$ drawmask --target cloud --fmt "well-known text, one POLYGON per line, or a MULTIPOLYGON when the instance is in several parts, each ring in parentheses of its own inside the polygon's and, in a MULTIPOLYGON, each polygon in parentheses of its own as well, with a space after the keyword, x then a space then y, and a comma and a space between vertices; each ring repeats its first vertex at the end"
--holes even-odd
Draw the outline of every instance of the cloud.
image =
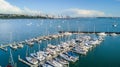
POLYGON ((43 15, 43 13, 41 11, 37 10, 33 10, 25 7, 25 8, 21 10, 22 14, 33 15, 43 15))
POLYGON ((37 10, 39 11, 35 10, 32 10, 28 8, 26 8, 20 9, 19 7, 12 5, 6 1, 4 0, 0 0, 0 13, 7 14, 21 14, 34 15, 40 15, 41 13, 41 11, 37 10))
MULTIPOLYGON (((5 0, 0 0, 0 13, 5 14, 20 14, 33 15, 39 15, 44 16, 47 15, 39 10, 34 10, 27 8, 26 7, 22 9, 18 7, 11 4, 5 0)), ((64 15, 67 16, 65 15, 76 17, 89 17, 93 16, 91 17, 98 16, 105 16, 105 13, 100 11, 92 10, 87 10, 76 8, 72 9, 68 9, 64 11, 59 12, 61 11, 59 11, 58 15, 59 14, 61 13, 64 17, 64 15)), ((50 16, 56 15, 57 17, 57 14, 54 14, 50 15, 49 13, 49 17, 50 16)))
POLYGON ((70 16, 77 17, 92 17, 101 16, 105 16, 105 13, 100 11, 94 10, 87 10, 75 8, 73 9, 68 9, 63 12, 63 14, 70 16))
POLYGON ((9 3, 4 0, 0 0, 0 13, 21 13, 21 9, 15 6, 13 6, 9 3))

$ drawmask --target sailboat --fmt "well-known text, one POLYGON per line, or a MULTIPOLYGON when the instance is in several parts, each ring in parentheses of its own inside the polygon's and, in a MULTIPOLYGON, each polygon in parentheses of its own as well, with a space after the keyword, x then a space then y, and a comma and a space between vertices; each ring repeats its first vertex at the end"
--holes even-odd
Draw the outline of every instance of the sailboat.
MULTIPOLYGON (((17 67, 15 63, 14 62, 11 50, 10 48, 10 53, 9 62, 7 66, 5 67, 17 67)), ((10 43, 12 39, 12 31, 10 34, 10 43)))
POLYGON ((27 51, 28 53, 28 48, 27 46, 26 55, 26 60, 30 63, 34 65, 38 63, 38 60, 35 58, 28 56, 27 51))
POLYGON ((30 57, 26 57, 26 59, 29 63, 33 64, 37 64, 38 62, 39 61, 35 58, 30 57))

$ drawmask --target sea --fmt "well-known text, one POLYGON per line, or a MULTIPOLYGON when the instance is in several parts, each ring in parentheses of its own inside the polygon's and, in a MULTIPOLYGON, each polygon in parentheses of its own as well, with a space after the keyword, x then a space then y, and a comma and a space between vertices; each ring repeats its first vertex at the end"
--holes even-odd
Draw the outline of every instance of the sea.
MULTIPOLYGON (((60 30, 61 31, 83 31, 90 32, 88 31, 106 32, 120 32, 120 18, 74 18, 72 19, 0 19, 0 44, 4 44, 3 45, 15 42, 19 42, 23 41, 36 37, 41 36, 45 36, 54 34, 58 34, 60 30), (118 26, 115 27, 113 26, 114 24, 118 26)), ((99 45, 93 49, 88 52, 87 55, 79 55, 79 59, 78 61, 74 63, 70 63, 69 67, 120 67, 120 36, 119 34, 116 36, 106 36, 104 41, 99 45)), ((45 47, 46 49, 48 43, 50 43, 54 45, 58 45, 59 43, 59 38, 55 39, 50 40, 52 41, 42 41, 42 43, 38 44, 39 43, 35 43, 34 46, 31 47, 27 45, 24 45, 24 47, 20 49, 14 50, 11 49, 12 55, 12 57, 14 61, 15 64, 16 62, 17 67, 28 67, 27 65, 22 63, 19 61, 18 60, 18 56, 19 54, 21 58, 25 59, 25 56, 30 53, 35 52, 39 50, 45 50, 45 47)), ((0 49, 0 64, 2 67, 6 67, 8 65, 10 56, 10 49, 8 46, 8 51, 6 52, 0 49)), ((66 40, 65 38, 67 37, 65 37, 61 39, 61 41, 65 41, 66 40)), ((75 37, 76 36, 72 36, 71 39, 75 37)))

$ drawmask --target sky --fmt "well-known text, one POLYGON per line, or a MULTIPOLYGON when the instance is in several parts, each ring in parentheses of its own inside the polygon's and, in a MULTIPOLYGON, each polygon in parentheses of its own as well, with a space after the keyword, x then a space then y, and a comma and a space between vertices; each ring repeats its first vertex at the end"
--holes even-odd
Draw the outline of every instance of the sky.
POLYGON ((39 15, 44 14, 59 15, 57 14, 62 15, 67 15, 76 17, 77 16, 81 17, 81 16, 85 17, 104 16, 115 16, 120 17, 120 0, 0 0, 0 13, 13 14, 26 14, 39 15))

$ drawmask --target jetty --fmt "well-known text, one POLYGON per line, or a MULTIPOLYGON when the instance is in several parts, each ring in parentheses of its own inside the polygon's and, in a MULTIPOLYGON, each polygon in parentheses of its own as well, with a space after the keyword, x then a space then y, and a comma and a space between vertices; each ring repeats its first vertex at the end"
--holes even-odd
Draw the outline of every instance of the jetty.
POLYGON ((9 46, 11 44, 8 44, 0 46, 0 48, 4 48, 9 46))
POLYGON ((34 41, 35 42, 39 43, 44 40, 48 40, 55 39, 60 37, 72 35, 71 34, 66 32, 64 33, 55 34, 44 36, 39 36, 34 38, 28 39, 24 41, 18 42, 16 42, 9 44, 0 45, 0 49, 4 51, 7 51, 6 48, 9 47, 16 50, 17 49, 21 46, 19 45, 17 44, 21 44, 22 47, 22 45, 26 45, 30 46, 34 45, 34 41))
POLYGON ((0 49, 4 51, 7 51, 7 47, 10 45, 8 44, 4 45, 0 45, 0 49))
POLYGON ((26 64, 31 67, 38 67, 38 65, 33 65, 24 60, 20 58, 20 55, 18 55, 18 60, 25 64, 26 64))
POLYGON ((6 51, 7 51, 7 48, 4 48, 0 47, 1 50, 6 51))

